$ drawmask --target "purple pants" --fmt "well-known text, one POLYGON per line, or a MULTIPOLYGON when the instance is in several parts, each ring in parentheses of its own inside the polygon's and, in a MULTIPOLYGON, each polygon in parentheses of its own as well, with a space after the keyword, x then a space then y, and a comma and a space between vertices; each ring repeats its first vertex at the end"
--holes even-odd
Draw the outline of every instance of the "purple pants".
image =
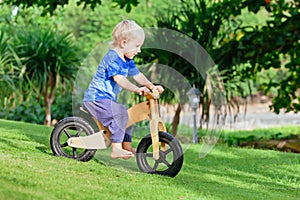
POLYGON ((86 110, 106 127, 110 130, 111 134, 111 142, 116 143, 127 142, 131 142, 132 136, 132 126, 126 129, 126 125, 128 120, 128 116, 127 109, 121 104, 115 102, 108 99, 104 99, 102 100, 91 102, 83 102, 83 106, 86 110))

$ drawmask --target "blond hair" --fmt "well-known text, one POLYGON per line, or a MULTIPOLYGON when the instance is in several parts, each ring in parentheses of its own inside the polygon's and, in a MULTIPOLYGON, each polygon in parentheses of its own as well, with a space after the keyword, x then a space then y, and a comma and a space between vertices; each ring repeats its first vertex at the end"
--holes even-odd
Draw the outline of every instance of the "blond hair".
POLYGON ((140 35, 144 36, 144 32, 143 30, 135 21, 131 20, 123 20, 116 25, 112 33, 112 39, 113 37, 112 46, 114 47, 118 46, 122 40, 129 40, 140 35))

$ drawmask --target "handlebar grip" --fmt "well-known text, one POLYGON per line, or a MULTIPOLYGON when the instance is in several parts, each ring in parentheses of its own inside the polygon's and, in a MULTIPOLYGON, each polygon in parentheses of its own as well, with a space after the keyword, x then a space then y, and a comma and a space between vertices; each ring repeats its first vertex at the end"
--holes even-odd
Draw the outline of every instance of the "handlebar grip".
POLYGON ((158 99, 160 95, 158 91, 156 90, 155 90, 151 92, 151 94, 154 99, 158 99))

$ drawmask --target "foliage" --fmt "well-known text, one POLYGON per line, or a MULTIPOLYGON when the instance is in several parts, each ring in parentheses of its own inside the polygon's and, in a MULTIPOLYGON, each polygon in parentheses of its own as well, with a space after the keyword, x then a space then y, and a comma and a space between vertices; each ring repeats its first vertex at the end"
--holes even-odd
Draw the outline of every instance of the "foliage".
POLYGON ((147 2, 140 2, 138 7, 132 9, 130 13, 125 13, 124 11, 114 7, 110 2, 110 0, 103 0, 104 5, 97 7, 93 10, 89 8, 83 9, 82 6, 76 6, 75 3, 71 3, 63 9, 61 10, 59 15, 53 17, 62 19, 61 20, 57 19, 57 21, 61 21, 58 26, 59 29, 69 32, 72 32, 78 43, 82 47, 81 52, 85 57, 92 51, 100 44, 111 40, 111 34, 114 27, 122 18, 135 20, 139 24, 143 27, 152 27, 156 25, 156 18, 157 12, 164 13, 170 7, 167 4, 168 0, 158 1, 153 2, 150 6, 147 2), (143 13, 149 13, 146 15, 143 13))
MULTIPOLYGON (((43 11, 42 15, 50 14, 53 15, 55 11, 58 7, 62 6, 63 7, 69 4, 69 0, 58 1, 56 0, 49 0, 45 1, 37 0, 26 1, 18 0, 6 0, 2 2, 3 3, 5 3, 9 5, 17 5, 15 6, 25 5, 25 7, 30 7, 35 6, 42 7, 43 11)), ((131 12, 132 6, 137 6, 139 2, 136 0, 125 0, 127 1, 119 0, 112 0, 112 2, 113 2, 120 6, 120 8, 124 8, 125 7, 127 12, 131 12)), ((78 6, 82 4, 84 5, 84 8, 89 7, 94 10, 97 6, 102 4, 102 0, 77 0, 75 1, 77 5, 78 6)), ((1 5, 1 1, 0 4, 1 5)))
POLYGON ((184 165, 180 173, 174 178, 165 177, 138 172, 135 159, 125 160, 116 160, 108 159, 110 150, 100 150, 96 153, 100 156, 86 163, 60 157, 56 157, 52 155, 49 144, 49 136, 51 128, 39 125, 10 121, 0 120, 0 181, 1 185, 0 192, 0 199, 127 199, 205 199, 209 200, 222 199, 226 200, 237 199, 245 200, 260 199, 271 199, 275 200, 288 199, 294 200, 299 199, 300 191, 299 177, 300 167, 299 155, 281 152, 227 147, 223 145, 216 145, 212 152, 204 158, 199 158, 200 145, 190 145, 186 148, 184 165))
POLYGON ((52 105, 51 110, 52 117, 53 119, 58 121, 64 118, 71 116, 73 116, 72 105, 72 90, 62 91, 61 88, 58 88, 56 92, 55 98, 52 105), (63 94, 65 95, 60 95, 63 94))
MULTIPOLYGON (((158 26, 169 28, 185 33, 202 45, 212 58, 217 65, 220 72, 221 77, 216 77, 211 78, 210 83, 219 79, 224 82, 224 88, 218 89, 225 94, 228 105, 239 109, 239 100, 237 96, 244 97, 252 93, 251 85, 255 83, 249 79, 255 80, 257 73, 270 68, 283 68, 283 71, 287 76, 277 82, 271 78, 269 83, 260 84, 260 88, 268 92, 272 88, 277 88, 277 95, 273 100, 273 109, 277 114, 281 108, 286 108, 286 111, 296 110, 299 105, 299 95, 296 94, 299 87, 299 61, 298 56, 299 50, 299 23, 295 22, 299 20, 297 3, 293 1, 279 1, 275 2, 265 1, 247 1, 227 0, 220 2, 211 2, 204 0, 200 0, 188 1, 182 0, 180 5, 177 11, 173 13, 167 18, 158 19, 158 26), (256 14, 263 8, 270 12, 270 16, 267 22, 253 26, 240 22, 240 16, 245 9, 256 14)), ((189 77, 189 82, 196 85, 204 94, 203 98, 204 107, 202 119, 208 120, 209 114, 209 107, 210 101, 205 99, 209 97, 205 91, 204 76, 194 71, 193 67, 176 56, 168 53, 158 51, 146 56, 151 59, 153 55, 161 62, 176 69, 186 77, 189 77)), ((220 97, 216 96, 211 96, 218 102, 220 97)), ((175 44, 174 48, 184 48, 175 44)), ((220 109, 222 104, 218 103, 217 108, 220 109)), ((212 93, 216 94, 216 87, 212 93)), ((228 115, 225 110, 224 116, 228 115)))
MULTIPOLYGON (((9 120, 20 121, 28 122, 36 124, 43 124, 45 120, 45 107, 43 107, 43 103, 35 97, 31 97, 29 100, 21 102, 15 102, 15 106, 10 105, 2 106, 0 112, 0 118, 9 120)), ((73 115, 72 110, 71 102, 72 100, 70 92, 64 92, 59 89, 56 93, 60 93, 59 95, 57 94, 55 98, 51 107, 51 111, 52 119, 58 121, 66 117, 73 115)))
MULTIPOLYGON (((1 96, 11 96, 9 95, 13 92, 14 84, 12 79, 11 70, 13 70, 9 63, 11 62, 12 56, 11 52, 7 43, 7 39, 2 31, 0 31, 0 80, 1 96)), ((6 104, 4 98, 1 98, 0 105, 3 106, 6 104)))
POLYGON ((35 27, 29 27, 28 29, 24 29, 21 31, 17 31, 13 43, 14 49, 19 58, 26 76, 24 79, 26 85, 30 85, 31 92, 43 98, 46 114, 45 123, 49 125, 51 122, 51 108, 54 98, 54 93, 58 84, 66 85, 64 87, 68 87, 70 83, 74 79, 77 72, 79 59, 77 55, 77 49, 73 42, 70 34, 56 32, 52 30, 35 27))
MULTIPOLYGON (((162 12, 169 7, 166 0, 151 3, 141 2, 138 8, 132 9, 130 13, 126 13, 118 8, 112 8, 111 0, 104 0, 102 6, 95 7, 93 11, 90 7, 77 6, 73 1, 63 8, 57 8, 54 15, 50 17, 48 13, 45 17, 40 16, 44 9, 35 5, 28 7, 21 5, 17 7, 1 4, 0 25, 4 35, 2 45, 8 46, 15 37, 22 34, 20 29, 25 30, 35 27, 39 29, 52 31, 58 34, 68 32, 72 32, 72 41, 75 37, 77 48, 77 58, 80 60, 94 49, 99 42, 106 41, 111 37, 111 31, 116 23, 120 21, 122 14, 125 18, 134 19, 143 26, 153 26, 155 23, 156 12, 162 12), (149 13, 149 15, 144 15, 144 13, 149 13)), ((7 95, 1 96, 1 104, 6 103, 3 107, 2 117, 9 119, 19 119, 27 121, 27 116, 18 116, 15 111, 19 105, 21 110, 26 107, 30 107, 26 101, 43 106, 43 96, 38 94, 33 94, 34 90, 29 88, 27 73, 20 74, 21 70, 24 72, 25 66, 22 66, 21 59, 12 51, 10 58, 15 54, 4 70, 1 66, 2 74, 11 82, 5 82, 5 86, 0 88, 8 88, 0 92, 7 95), (14 96, 8 95, 9 89, 12 91, 14 96), (26 84, 22 82, 22 78, 27 78, 26 84), (13 70, 10 74, 7 67, 9 67, 13 70), (20 89, 20 94, 16 95, 17 89, 20 89), (20 86, 26 86, 22 90, 20 86), (6 83, 13 83, 10 86, 6 83), (8 114, 4 117, 4 113, 8 114), (11 104, 8 107, 7 103, 11 104)), ((71 100, 64 98, 65 96, 71 97, 67 94, 72 90, 70 83, 56 85, 61 92, 56 93, 56 97, 53 102, 52 111, 54 119, 61 119, 61 117, 72 114, 71 100), (66 111, 67 112, 61 112, 60 108, 66 111)), ((4 52, 1 56, 10 53, 6 47, 4 52)), ((35 118, 32 122, 36 123, 35 118)), ((98 63, 100 58, 95 62, 98 63)))
POLYGON ((18 59, 13 49, 9 43, 9 39, 5 33, 1 29, 0 31, 0 89, 1 93, 0 106, 1 109, 5 107, 9 107, 15 105, 17 101, 16 98, 17 95, 22 95, 22 89, 26 89, 27 87, 28 86, 22 84, 22 79, 21 75, 24 74, 21 68, 16 67, 13 63, 14 62, 18 64, 20 63, 14 61, 18 59))
MULTIPOLYGON (((39 1, 26 2, 17 0, 8 0, 1 4, 0 22, 3 30, 10 38, 20 31, 14 28, 22 25, 26 26, 34 24, 44 30, 46 27, 52 30, 64 32, 72 32, 80 49, 81 55, 87 55, 95 46, 99 42, 108 40, 112 28, 120 19, 120 15, 134 19, 144 27, 153 26, 157 18, 157 26, 170 28, 187 34, 202 45, 209 53, 217 64, 226 88, 233 89, 238 92, 227 93, 227 99, 231 99, 235 95, 245 96, 251 92, 247 86, 253 82, 248 79, 257 79, 257 73, 270 72, 272 78, 268 83, 266 79, 259 82, 261 89, 267 92, 271 91, 277 95, 273 100, 273 110, 278 113, 282 107, 287 111, 299 109, 299 94, 295 92, 299 87, 299 22, 298 2, 294 1, 234 0, 215 1, 195 0, 191 1, 183 0, 173 1, 175 6, 170 7, 170 11, 165 11, 169 1, 148 1, 140 2, 138 6, 133 8, 136 4, 136 0, 127 1, 115 0, 102 0, 102 5, 98 6, 101 1, 84 1, 85 5, 76 6, 82 1, 39 1), (248 24, 240 21, 247 9, 247 14, 263 11, 270 15, 267 22, 248 24), (126 9, 127 5, 131 5, 131 12, 126 14, 124 10, 112 8, 113 4, 126 9), (11 9, 16 7, 10 5, 19 5, 17 15, 12 15, 11 9), (39 17, 44 10, 45 17, 39 17), (278 71, 281 75, 277 76, 278 71)), ((22 66, 17 63, 21 61, 6 41, 7 37, 3 38, 0 46, 6 46, 5 54, 1 54, 1 62, 6 64, 0 64, 1 88, 9 88, 1 90, 1 94, 7 94, 0 104, 9 103, 20 103, 27 99, 32 91, 28 89, 28 84, 22 84, 22 78, 26 78, 27 74, 22 74, 22 66), (16 98, 17 87, 25 86, 24 92, 16 98), (12 58, 17 61, 12 63, 7 61, 12 58)), ((197 87, 207 96, 204 89, 204 76, 192 67, 192 64, 172 53, 158 50, 150 50, 143 53, 144 62, 170 66, 190 79, 188 83, 197 87)), ((163 98, 167 102, 174 102, 180 93, 185 94, 181 87, 182 91, 166 91, 163 98)), ((182 56, 185 52, 184 47, 180 44, 175 44, 174 48, 178 48, 182 56)), ((156 73, 166 75, 160 78, 168 79, 166 72, 156 67, 156 73)), ((182 84, 175 81, 174 86, 182 84)))
MULTIPOLYGON (((25 59, 18 56, 21 52, 16 53, 15 51, 16 45, 20 45, 24 37, 30 36, 35 37, 30 32, 31 27, 33 31, 39 29, 44 30, 44 33, 57 28, 60 18, 47 19, 40 16, 41 10, 37 8, 33 7, 26 9, 20 6, 16 15, 12 15, 9 11, 13 8, 6 6, 7 7, 2 6, 1 21, 1 35, 0 39, 1 55, 0 73, 1 93, 1 106, 0 114, 1 118, 13 120, 18 120, 35 123, 44 123, 45 119, 45 107, 43 107, 43 101, 44 97, 39 93, 40 91, 37 87, 33 85, 33 80, 31 80, 30 72, 25 72, 27 64, 23 64, 28 57, 25 59), (27 27, 23 26, 28 23, 27 27)), ((69 88, 71 82, 63 81, 64 82, 57 85, 59 92, 56 92, 54 103, 59 102, 64 102, 64 105, 55 105, 51 108, 52 112, 58 112, 53 114, 54 119, 61 119, 61 117, 72 114, 71 107, 67 101, 68 99, 63 96, 69 88), (65 110, 62 114, 61 110, 65 110), (66 108, 68 104, 69 108, 66 108)), ((48 44, 40 44, 35 40, 28 38, 32 43, 36 42, 36 45, 40 45, 40 49, 44 47, 48 44)), ((31 46, 28 44, 28 49, 31 48, 32 52, 38 48, 31 46)), ((65 35, 69 38, 65 40, 73 40, 70 35, 65 35)), ((57 46, 59 48, 63 47, 63 42, 57 46)), ((71 67, 65 59, 63 62, 71 67)), ((35 34, 36 38, 41 31, 39 31, 35 34)), ((40 59, 46 62, 47 61, 44 57, 40 59)), ((77 60, 81 60, 76 53, 77 60)), ((61 34, 57 30, 55 34, 61 34)), ((27 45, 21 45, 23 49, 27 45)), ((62 53, 58 52, 61 56, 65 55, 62 53)), ((76 73, 75 67, 72 73, 76 73)), ((60 77, 57 82, 62 81, 60 77)), ((48 46, 48 50, 53 50, 48 46)), ((49 59, 54 60, 50 56, 49 59)), ((57 45, 54 42, 53 45, 57 45)))
MULTIPOLYGON (((241 63, 250 63, 249 67, 245 68, 242 73, 245 78, 250 78, 254 79, 257 73, 267 69, 283 70, 286 75, 279 81, 275 82, 274 79, 270 79, 268 83, 261 85, 261 88, 268 93, 272 88, 276 89, 277 93, 273 100, 273 104, 271 108, 278 114, 283 107, 287 112, 292 111, 296 112, 300 109, 299 100, 299 96, 297 93, 298 88, 300 88, 299 75, 300 75, 299 42, 300 35, 299 32, 300 28, 298 22, 300 18, 300 14, 298 10, 298 3, 295 1, 287 1, 282 0, 278 1, 270 1, 265 5, 267 10, 270 12, 270 17, 266 24, 260 28, 258 27, 240 27, 231 33, 236 36, 229 41, 231 42, 222 41, 223 45, 215 53, 222 55, 221 59, 216 61, 221 65, 228 66, 237 65, 241 63)), ((247 6, 251 6, 250 2, 247 6)))
MULTIPOLYGON (((203 94, 202 99, 203 109, 201 121, 201 128, 203 122, 209 119, 209 109, 211 102, 219 111, 225 100, 231 103, 237 104, 231 100, 238 95, 245 96, 244 89, 248 87, 247 80, 245 85, 240 84, 242 78, 240 74, 240 70, 236 70, 234 75, 230 65, 229 69, 218 63, 222 56, 220 53, 215 53, 215 49, 221 46, 220 42, 228 33, 228 31, 236 29, 238 22, 231 17, 236 16, 241 14, 241 10, 245 7, 244 2, 236 1, 232 1, 212 2, 204 0, 197 0, 189 1, 181 0, 177 10, 166 17, 164 16, 158 19, 157 26, 170 29, 189 35, 188 36, 194 41, 203 47, 203 49, 198 48, 190 43, 187 42, 183 44, 179 41, 168 36, 167 44, 171 43, 172 49, 179 50, 177 55, 172 52, 167 52, 159 50, 147 50, 146 58, 144 61, 158 60, 157 62, 171 67, 187 78, 190 85, 195 85, 203 94), (214 91, 207 91, 209 83, 220 88, 213 88, 214 91), (218 86, 220 80, 227 82, 225 89, 223 86, 218 86), (228 91, 226 98, 219 94, 224 93, 228 91), (218 65, 218 69, 213 68, 215 65, 214 60, 218 65), (210 74, 210 83, 207 78, 209 72, 210 74), (219 68, 221 74, 216 73, 219 68), (233 94, 232 87, 236 88, 233 94), (188 61, 186 57, 192 57, 188 61), (215 93, 214 97, 210 96, 215 93)), ((185 95, 187 91, 180 91, 180 99, 185 103, 185 95)), ((167 77, 166 73, 157 70, 157 74, 161 74, 163 77, 167 77)), ((175 83, 176 88, 180 85, 175 83)))
POLYGON ((41 107, 41 104, 37 103, 33 103, 29 101, 25 101, 16 107, 17 108, 12 109, 9 107, 3 107, 0 112, 0 118, 3 118, 8 120, 21 121, 28 122, 36 124, 43 124, 45 119, 45 109, 41 107))
POLYGON ((122 10, 125 6, 126 13, 127 11, 129 14, 130 10, 131 12, 132 6, 136 6, 140 3, 139 2, 138 0, 125 0, 127 1, 121 0, 113 0, 111 1, 117 3, 120 7, 122 10))

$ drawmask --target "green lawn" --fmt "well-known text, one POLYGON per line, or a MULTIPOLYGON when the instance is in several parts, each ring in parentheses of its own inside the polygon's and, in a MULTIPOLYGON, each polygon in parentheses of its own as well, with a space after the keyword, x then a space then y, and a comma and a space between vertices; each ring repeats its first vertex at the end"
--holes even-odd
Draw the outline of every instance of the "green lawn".
POLYGON ((199 158, 200 145, 190 145, 184 146, 185 152, 185 158, 183 167, 180 173, 174 178, 146 174, 138 172, 134 158, 128 161, 118 160, 112 160, 108 158, 109 150, 99 150, 94 159, 85 163, 53 156, 49 144, 51 129, 44 126, 12 121, 0 120, 0 199, 102 199, 205 199, 228 199, 232 200, 241 199, 273 199, 300 199, 300 154, 286 153, 268 150, 262 150, 235 148, 220 144, 216 145, 210 154, 203 158, 199 158))

